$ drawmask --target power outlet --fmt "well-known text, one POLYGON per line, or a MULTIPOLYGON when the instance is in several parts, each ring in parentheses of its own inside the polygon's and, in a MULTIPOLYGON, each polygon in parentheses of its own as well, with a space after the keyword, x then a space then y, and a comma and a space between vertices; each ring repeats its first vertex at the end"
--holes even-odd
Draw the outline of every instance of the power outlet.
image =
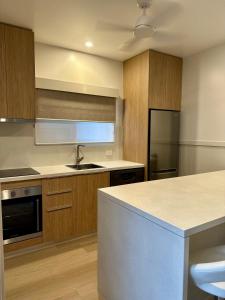
POLYGON ((106 150, 105 153, 106 158, 107 157, 111 157, 113 155, 113 151, 111 150, 106 150))

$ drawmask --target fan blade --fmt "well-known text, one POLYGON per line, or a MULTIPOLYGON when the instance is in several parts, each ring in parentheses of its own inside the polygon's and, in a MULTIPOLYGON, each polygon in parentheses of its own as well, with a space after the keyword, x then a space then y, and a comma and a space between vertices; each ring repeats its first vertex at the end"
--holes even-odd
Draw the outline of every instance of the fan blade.
POLYGON ((123 44, 119 47, 119 50, 124 52, 128 52, 133 49, 139 40, 140 39, 134 36, 132 38, 128 40, 123 44))
POLYGON ((117 31, 122 32, 133 32, 133 28, 132 27, 124 26, 126 25, 121 25, 113 23, 106 22, 102 21, 99 21, 96 26, 96 29, 100 31, 114 31, 119 32, 117 31))
POLYGON ((179 42, 185 38, 185 36, 178 33, 170 33, 169 31, 157 29, 153 37, 154 40, 156 41, 168 43, 169 42, 179 42))
POLYGON ((175 1, 171 1, 173 2, 169 2, 166 9, 160 14, 157 17, 153 18, 152 19, 152 24, 154 24, 154 26, 162 28, 163 27, 167 26, 180 14, 182 10, 182 5, 175 1))

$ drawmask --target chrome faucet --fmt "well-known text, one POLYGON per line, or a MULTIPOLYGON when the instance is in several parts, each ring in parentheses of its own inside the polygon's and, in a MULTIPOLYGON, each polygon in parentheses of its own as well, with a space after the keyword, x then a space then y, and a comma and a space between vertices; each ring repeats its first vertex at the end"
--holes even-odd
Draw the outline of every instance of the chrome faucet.
POLYGON ((80 152, 80 148, 83 147, 85 147, 85 145, 82 145, 80 144, 76 146, 76 151, 75 164, 78 165, 79 165, 82 160, 84 159, 84 155, 83 154, 81 150, 80 152), (80 155, 81 152, 81 157, 80 155))

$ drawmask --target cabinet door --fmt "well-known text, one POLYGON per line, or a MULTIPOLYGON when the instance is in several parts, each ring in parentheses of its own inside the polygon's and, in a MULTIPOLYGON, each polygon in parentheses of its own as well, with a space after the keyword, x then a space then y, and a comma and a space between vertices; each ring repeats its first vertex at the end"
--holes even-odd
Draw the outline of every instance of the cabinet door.
POLYGON ((43 231, 44 241, 59 241, 67 239, 71 237, 73 233, 73 184, 72 177, 66 177, 62 178, 55 178, 51 179, 43 180, 43 231))
POLYGON ((45 228, 44 241, 53 241, 57 242, 58 241, 62 241, 71 238, 73 233, 72 220, 73 215, 72 214, 72 208, 54 208, 54 210, 52 211, 47 211, 46 216, 45 228))
POLYGON ((7 110, 7 114, 8 118, 15 118, 32 119, 34 118, 35 98, 35 84, 34 61, 34 36, 32 30, 23 29, 8 25, 4 25, 5 31, 5 57, 6 79, 6 88, 7 110))
POLYGON ((97 231, 97 189, 109 186, 109 173, 107 172, 105 173, 94 174, 78 176, 74 177, 75 190, 74 197, 74 221, 75 219, 74 226, 74 232, 79 236, 88 234, 93 233, 97 231))
POLYGON ((182 71, 182 59, 180 58, 165 54, 150 50, 149 69, 149 108, 155 109, 174 110, 180 110, 181 102, 182 71))
POLYGON ((124 62, 124 79, 124 95, 125 99, 124 116, 124 159, 130 161, 142 163, 147 166, 148 133, 148 115, 149 73, 149 50, 144 52, 124 62))
POLYGON ((5 41, 4 24, 0 24, 0 117, 7 117, 6 95, 6 82, 5 63, 5 41))
POLYGON ((169 103, 169 109, 174 110, 180 111, 181 110, 181 106, 182 86, 182 67, 183 63, 181 58, 168 55, 167 58, 167 70, 166 79, 167 77, 166 86, 166 98, 169 103))

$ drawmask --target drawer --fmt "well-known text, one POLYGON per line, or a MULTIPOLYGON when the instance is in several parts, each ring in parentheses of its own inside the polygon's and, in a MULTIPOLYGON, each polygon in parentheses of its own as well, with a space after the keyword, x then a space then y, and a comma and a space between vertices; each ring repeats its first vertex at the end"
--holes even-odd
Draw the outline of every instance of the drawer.
POLYGON ((61 178, 57 178, 45 179, 43 181, 43 191, 44 195, 49 196, 64 195, 72 193, 73 189, 73 177, 59 177, 61 178))
POLYGON ((35 180, 30 180, 20 181, 10 182, 2 183, 1 186, 1 190, 14 189, 20 188, 23 187, 27 187, 38 186, 40 185, 41 187, 42 183, 41 180, 33 179, 35 180))
POLYGON ((48 196, 44 198, 45 204, 45 208, 47 212, 49 212, 66 209, 68 208, 72 208, 73 198, 73 194, 71 193, 64 193, 66 194, 54 195, 48 196))

